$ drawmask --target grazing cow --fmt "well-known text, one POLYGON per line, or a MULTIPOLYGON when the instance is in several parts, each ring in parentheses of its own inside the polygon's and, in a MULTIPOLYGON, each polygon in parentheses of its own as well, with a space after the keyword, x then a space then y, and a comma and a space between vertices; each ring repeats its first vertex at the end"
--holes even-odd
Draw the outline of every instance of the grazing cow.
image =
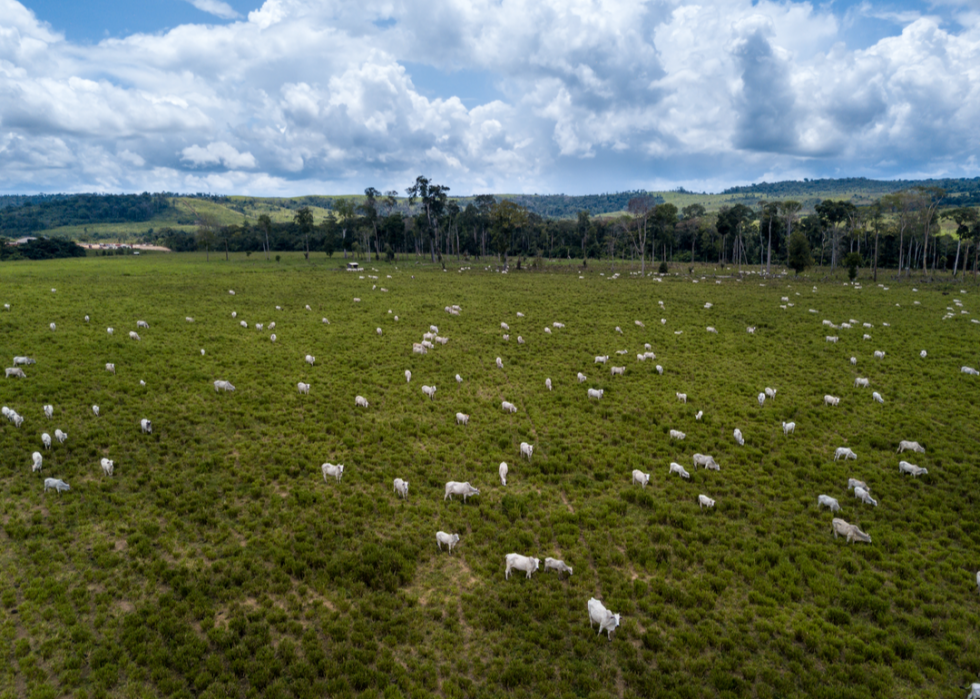
POLYGON ((143 434, 152 434, 152 422, 148 419, 145 418, 140 420, 141 430, 143 434))
POLYGON ((899 461, 899 469, 900 473, 907 473, 915 477, 929 473, 927 469, 910 463, 905 461, 899 461))
POLYGON ((88 315, 85 315, 84 318, 84 322, 88 323, 90 319, 88 315))
POLYGON ((429 330, 433 333, 438 334, 439 330, 437 326, 433 325, 429 325, 429 330))
POLYGON ((100 462, 101 468, 104 474, 108 477, 112 477, 114 470, 114 461, 110 460, 107 458, 103 457, 100 462))
POLYGON ((327 481, 327 475, 335 477, 337 481, 340 481, 344 470, 344 464, 339 464, 335 465, 328 462, 321 465, 321 468, 324 480, 327 481))
POLYGON ((748 326, 746 329, 749 334, 754 334, 756 330, 756 326, 748 326))
POLYGON ((421 344, 422 347, 427 350, 432 348, 433 350, 434 346, 431 341, 423 340, 421 344))
POLYGON ((520 455, 522 458, 526 456, 529 462, 532 457, 533 449, 533 445, 525 442, 520 442, 520 455))
POLYGON ((66 440, 68 438, 68 434, 64 432, 59 429, 55 429, 55 437, 59 442, 63 444, 66 440))
POLYGON ((235 387, 228 381, 224 380, 215 380, 214 385, 215 391, 223 390, 227 392, 231 392, 235 391, 235 387))
POLYGON ((611 376, 621 375, 621 376, 625 374, 625 367, 617 367, 613 366, 615 367, 611 367, 611 376))
POLYGON ((435 386, 431 386, 423 385, 422 388, 422 392, 432 400, 437 389, 435 386))
MULTIPOLYGON (((972 683, 969 689, 971 690, 970 693, 966 699, 980 699, 980 683, 972 683)), ((979 571, 977 577, 978 583, 978 587, 980 587, 980 573, 979 571)), ((965 685, 963 688, 966 689, 965 685)))
POLYGON ((443 544, 447 544, 450 555, 453 549, 458 542, 460 538, 458 534, 453 534, 451 535, 439 530, 436 534, 437 546, 440 551, 443 544))
POLYGON ((505 331, 509 331, 510 329, 508 324, 504 322, 500 322, 500 327, 505 331))
POLYGON ((44 492, 53 488, 59 495, 63 491, 71 490, 69 484, 60 479, 46 478, 44 481, 44 492))
POLYGON ((885 351, 875 351, 874 353, 874 357, 878 359, 883 359, 885 355, 885 351))
POLYGON ((497 368, 502 369, 503 367, 503 363, 501 358, 497 356, 496 360, 496 364, 497 368))
POLYGON ((824 400, 825 405, 836 406, 839 404, 840 398, 829 395, 825 395, 823 400, 824 400))
POLYGON ((245 320, 241 320, 243 321, 240 321, 240 326, 244 328, 248 328, 248 324, 245 320))
POLYGON ((383 334, 383 332, 381 328, 379 327, 376 328, 376 333, 378 336, 382 336, 383 334))
POLYGON ((106 371, 110 372, 114 374, 115 374, 115 364, 113 363, 106 363, 105 367, 106 371))
POLYGON ((610 356, 606 355, 604 356, 596 356, 594 362, 595 363, 601 363, 605 364, 608 360, 610 356))
POLYGON ((264 323, 256 323, 255 325, 255 329, 259 330, 263 330, 264 328, 264 323))
POLYGON ((456 420, 456 424, 468 425, 469 418, 470 416, 461 412, 457 412, 455 416, 456 420))
POLYGON ((720 471, 720 467, 710 455, 694 454, 693 459, 695 470, 699 466, 703 467, 706 469, 720 471))
POLYGON ((195 322, 194 321, 194 318, 192 317, 185 317, 185 321, 191 323, 195 322))
POLYGON ((961 367, 961 372, 966 374, 976 376, 980 376, 980 371, 974 368, 966 366, 961 367))
POLYGON ((508 472, 508 466, 506 462, 501 462, 498 469, 499 476, 501 480, 502 485, 505 486, 507 485, 506 480, 508 472))
POLYGON ((860 486, 856 486, 854 489, 854 496, 866 504, 877 506, 877 501, 873 499, 867 489, 863 488, 860 486))
POLYGON ((854 383, 855 387, 869 387, 869 379, 867 378, 857 377, 854 383))
POLYGON ((237 318, 237 312, 235 311, 234 310, 231 314, 232 319, 233 319, 237 318))
POLYGON ((43 461, 43 458, 40 452, 32 452, 32 472, 37 472, 41 470, 43 461))
POLYGON ((463 378, 458 374, 457 375, 456 373, 455 378, 458 384, 463 382, 463 378))
POLYGON ((270 322, 268 325, 268 329, 270 330, 274 330, 276 326, 276 323, 274 322, 270 322))
POLYGON ((15 366, 20 365, 31 365, 37 362, 32 358, 24 356, 15 356, 13 359, 13 363, 15 366))
POLYGON ((643 473, 643 472, 635 468, 632 472, 632 479, 631 483, 639 483, 641 487, 645 487, 648 483, 650 478, 650 474, 643 473))
POLYGON ((402 498, 407 498, 409 485, 408 481, 406 481, 400 478, 395 478, 393 482, 395 492, 402 498))
POLYGON ((826 340, 827 342, 831 342, 836 344, 838 342, 839 338, 838 336, 826 336, 826 340))
POLYGON ((573 572, 573 568, 565 564, 562 560, 546 557, 544 563, 544 571, 552 570, 556 570, 560 579, 563 572, 565 572, 570 576, 573 572))
POLYGON ((873 392, 872 395, 873 400, 878 403, 882 404, 884 403, 883 398, 880 393, 876 392, 873 392))
POLYGON ((580 372, 577 373, 577 378, 578 382, 585 382, 587 379, 586 375, 580 372))
POLYGON ((835 539, 840 535, 845 536, 847 542, 858 541, 867 543, 871 543, 871 537, 867 534, 859 529, 856 525, 850 524, 843 520, 835 517, 832 521, 832 528, 835 539))
POLYGON ((828 507, 833 512, 839 512, 841 508, 837 499, 827 495, 822 494, 818 496, 818 509, 823 506, 828 507))
POLYGON ((503 334, 502 339, 505 341, 509 341, 510 337, 509 334, 503 334))
POLYGON ((552 389, 552 383, 550 378, 546 378, 545 383, 546 386, 549 391, 553 390, 552 389))
POLYGON ((50 330, 55 331, 56 329, 56 324, 52 322, 52 323, 49 324, 50 330))
POLYGON ((448 499, 451 500, 453 495, 461 495, 465 504, 468 497, 480 494, 480 491, 474 487, 468 482, 460 482, 450 481, 446 483, 445 490, 444 500, 448 499))
POLYGON ((594 398, 598 400, 601 399, 604 393, 604 389, 597 389, 589 388, 587 391, 588 398, 590 399, 594 398))
POLYGON ((405 370, 405 374, 406 382, 410 382, 411 380, 412 374, 410 370, 405 370))
POLYGON ((545 326, 544 331, 547 334, 551 334, 552 332, 550 328, 546 327, 545 326))
POLYGON ((687 400, 687 395, 684 393, 675 392, 675 395, 677 399, 681 402, 686 404, 687 400))
POLYGON ((305 358, 306 363, 307 363, 312 366, 315 364, 315 357, 311 355, 306 355, 305 358))
POLYGON ((871 340, 872 338, 873 337, 869 334, 865 333, 864 335, 863 333, 863 340, 871 340))
POLYGON ((918 442, 902 440, 899 444, 898 453, 900 453, 906 450, 911 450, 920 453, 925 453, 925 449, 918 442))
POLYGON ((298 382, 297 385, 298 391, 300 394, 304 394, 308 395, 310 388, 310 383, 298 382))
POLYGON ((706 332, 710 333, 714 333, 717 334, 717 330, 713 327, 709 326, 706 328, 706 332))
POLYGON ((134 331, 130 331, 129 333, 129 337, 134 340, 138 341, 141 339, 139 335, 134 331))
POLYGON ((43 406, 43 411, 46 417, 50 419, 53 415, 53 406, 49 404, 43 406))
POLYGON ((835 455, 834 460, 836 461, 842 457, 846 460, 849 459, 856 460, 857 456, 850 448, 844 447, 840 447, 835 450, 835 455))
POLYGON ((699 509, 708 508, 713 508, 715 504, 715 500, 710 498, 703 494, 699 494, 698 499, 699 505, 699 509))
POLYGON ((505 579, 509 579, 509 573, 513 570, 517 570, 526 572, 526 576, 529 580, 533 573, 539 569, 540 559, 521 555, 516 553, 510 553, 505 555, 505 579))
POLYGON ((740 446, 744 446, 744 438, 739 428, 735 428, 733 432, 733 436, 736 442, 740 446))
POLYGON ((616 326, 615 329, 616 332, 621 334, 623 333, 622 329, 618 326, 616 326))
POLYGON ((663 367, 660 365, 656 365, 656 370, 659 375, 662 375, 664 370, 663 371, 663 367))
POLYGON ((853 365, 856 365, 857 363, 857 358, 852 356, 850 359, 850 363, 853 365))
POLYGON ((276 342, 277 340, 277 335, 273 333, 273 334, 270 335, 270 341, 272 342, 276 342))
POLYGON ((363 396, 357 395, 355 398, 355 407, 369 408, 369 403, 363 396))
POLYGON ((513 413, 517 413, 517 406, 507 401, 502 401, 501 405, 502 409, 506 412, 513 413))
POLYGON ((703 411, 701 410, 700 410, 696 413, 695 418, 698 421, 700 421, 703 415, 703 411))
POLYGON ((5 368, 5 373, 7 378, 12 377, 22 378, 26 378, 26 375, 22 369, 18 367, 5 368))
POLYGON ((795 433, 795 422, 782 422, 782 426, 785 436, 791 433, 795 433))
POLYGON ((615 614, 604 607, 600 601, 594 598, 590 598, 588 605, 590 624, 590 628, 594 628, 595 624, 599 625, 598 636, 605 630, 609 639, 611 642, 611 635, 620 624, 620 614, 615 614))
POLYGON ((766 394, 764 393, 759 393, 757 397, 758 402, 760 406, 760 407, 764 405, 766 398, 766 394))
POLYGON ((920 357, 924 359, 927 357, 927 352, 926 350, 922 350, 920 353, 920 357))
POLYGON ((107 330, 107 334, 111 336, 114 334, 114 328, 110 327, 108 327, 107 330))
POLYGON ((675 462, 671 462, 669 468, 669 474, 675 473, 686 479, 690 479, 690 474, 679 464, 675 462))
POLYGON ((561 329, 566 328, 564 324, 560 322, 553 322, 553 327, 557 329, 561 329))
POLYGON ((100 410, 98 405, 92 405, 92 411, 97 418, 100 414, 100 410))
POLYGON ((686 438, 686 434, 680 431, 673 429, 669 430, 669 438, 672 439, 682 440, 686 438))
POLYGON ((858 487, 861 487, 869 491, 870 489, 868 485, 862 481, 853 478, 849 478, 847 486, 848 490, 858 487))

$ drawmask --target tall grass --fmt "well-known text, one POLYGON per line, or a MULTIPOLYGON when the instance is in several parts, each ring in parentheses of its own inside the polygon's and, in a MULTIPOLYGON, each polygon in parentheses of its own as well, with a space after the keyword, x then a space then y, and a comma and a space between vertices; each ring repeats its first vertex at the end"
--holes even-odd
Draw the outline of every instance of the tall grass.
POLYGON ((202 255, 7 263, 0 268, 0 354, 34 356, 25 380, 5 379, 2 402, 25 416, 23 427, 0 423, 5 470, 0 479, 0 647, 8 648, 0 674, 0 697, 254 696, 676 696, 939 697, 980 671, 980 634, 975 577, 980 531, 972 495, 978 490, 976 387, 959 366, 980 364, 973 315, 940 320, 955 296, 973 313, 974 290, 853 287, 801 278, 766 281, 606 278, 594 270, 582 274, 447 272, 403 262, 348 275, 324 260, 308 265, 297 253, 277 264, 243 258, 205 263, 202 255), (576 572, 566 580, 541 572, 504 581, 503 557, 509 552, 563 558, 576 572), (830 513, 815 506, 820 492, 839 498, 843 517, 872 535, 872 545, 849 545, 831 536, 830 513), (585 602, 594 595, 623 618, 610 643, 589 629, 585 602), (909 460, 930 470, 918 480, 898 475, 898 440, 918 439, 928 451, 909 460), (57 426, 70 435, 32 475, 30 455, 57 426), (467 504, 442 500, 446 480, 468 480, 482 492, 467 504), (421 357, 410 352, 431 323, 450 341, 421 357), (880 506, 863 506, 845 490, 848 476, 867 481, 880 506), (823 319, 874 323, 841 331, 838 345, 826 343, 823 319), (433 535, 440 529, 462 536, 454 555, 437 552, 433 535), (694 452, 714 455, 721 472, 693 471, 694 452), (324 483, 319 465, 345 463, 343 481, 324 483), (44 477, 64 478, 72 487, 66 494, 43 493, 44 477), (623 378, 592 362, 597 353, 628 369, 623 378), (846 444, 860 456, 856 462, 833 461, 833 450, 846 444), (671 460, 693 472, 690 482, 666 475, 671 460), (633 467, 652 474, 648 488, 629 485, 633 467), (411 483, 407 501, 391 489, 394 476, 411 483), (221 377, 237 386, 235 393, 214 393, 212 382, 221 377), (536 445, 532 462, 517 458, 521 440, 536 445), (137 343, 127 337, 139 318, 150 323, 137 343), (115 459, 115 477, 101 476, 100 457, 115 459), (715 510, 699 511, 698 492, 717 499, 715 510), (755 396, 767 385, 779 392, 760 408, 755 396), (506 489, 496 476, 500 460, 511 465, 506 489), (585 387, 605 388, 602 401, 587 401, 585 387), (278 342, 253 326, 274 321, 278 342), (647 341, 657 361, 635 361, 647 341), (782 436, 782 420, 797 422, 796 435, 782 436), (821 403, 827 392, 843 399, 836 409, 821 403), (153 435, 139 433, 143 416, 153 420, 153 435), (423 383, 439 387, 433 401, 421 394, 423 383), (856 376, 870 377, 871 389, 853 388, 856 376), (500 411, 502 399, 519 406, 514 416, 500 411), (358 393, 372 403, 367 411, 353 407, 358 393), (469 426, 456 426, 455 412, 471 414, 469 426), (672 427, 688 433, 684 442, 668 439, 672 427), (297 381, 311 382, 310 396, 297 394, 297 381), (731 439, 736 426, 746 435, 744 448, 731 439), (442 311, 450 303, 463 306, 458 318, 442 311), (501 320, 511 324, 510 342, 502 340, 501 320))

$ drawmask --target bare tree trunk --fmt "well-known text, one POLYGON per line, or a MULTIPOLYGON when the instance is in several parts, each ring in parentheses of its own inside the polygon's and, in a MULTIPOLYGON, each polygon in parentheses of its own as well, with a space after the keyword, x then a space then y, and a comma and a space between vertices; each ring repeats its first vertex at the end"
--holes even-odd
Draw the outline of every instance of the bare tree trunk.
POLYGON ((876 282, 877 280, 878 258, 878 247, 879 235, 876 229, 874 250, 873 273, 873 281, 876 282))

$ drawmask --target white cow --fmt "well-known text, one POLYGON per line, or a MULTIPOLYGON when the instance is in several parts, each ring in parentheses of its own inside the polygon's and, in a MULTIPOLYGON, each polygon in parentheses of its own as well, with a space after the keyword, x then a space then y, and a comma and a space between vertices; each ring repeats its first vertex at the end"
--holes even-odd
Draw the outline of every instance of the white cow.
POLYGON ((766 387, 764 390, 766 397, 771 400, 774 400, 777 392, 777 390, 769 387, 766 387))
POLYGON ((468 497, 480 494, 480 491, 474 487, 468 482, 460 482, 450 481, 446 483, 445 490, 444 500, 448 499, 451 500, 453 495, 458 495, 462 496, 465 504, 468 497))
POLYGON ((606 355, 604 356, 596 356, 595 359, 594 363, 601 363, 605 364, 608 360, 610 356, 606 355))
POLYGON ((358 395, 355 398, 355 406, 358 407, 368 408, 369 404, 367 400, 362 396, 358 395))
POLYGON ((336 480, 340 481, 344 471, 344 464, 332 464, 328 462, 321 465, 321 468, 324 480, 327 481, 327 477, 328 475, 336 478, 336 480))
POLYGON ((508 472, 508 466, 506 462, 501 462, 498 469, 499 476, 501 480, 502 485, 505 486, 507 485, 506 480, 508 472))
POLYGON ((46 417, 50 419, 53 415, 53 406, 49 404, 43 406, 43 410, 46 417))
POLYGON ((552 332, 550 328, 545 326, 544 331, 547 334, 551 334, 552 332))
POLYGON ((245 320, 241 320, 243 321, 240 321, 240 326, 244 328, 248 328, 248 324, 245 320))
POLYGON ((587 391, 588 398, 592 399, 593 398, 597 399, 597 400, 601 399, 604 393, 604 389, 597 389, 589 388, 587 391))
POLYGON ((460 374, 456 374, 455 377, 455 378, 458 384, 463 382, 463 379, 460 374))
POLYGON ((577 381, 581 383, 586 381, 587 379, 586 375, 578 371, 577 376, 577 381))
POLYGON ((411 371, 409 370, 405 370, 405 374, 406 382, 410 383, 412 375, 411 371))
POLYGON ((431 386, 423 385, 422 388, 422 392, 432 400, 437 389, 435 386, 431 386))
POLYGON ((863 488, 857 485, 854 489, 854 496, 866 504, 877 506, 877 502, 871 496, 867 489, 863 488))
POLYGON ((496 361, 496 367, 502 369, 503 367, 503 363, 501 358, 497 356, 496 361))
POLYGON ((378 336, 382 336, 383 333, 382 328, 378 327, 377 329, 376 327, 376 333, 378 336))
POLYGON ((312 366, 315 364, 315 357, 311 355, 306 355, 305 358, 306 363, 307 363, 312 366))
POLYGON ((129 333, 129 337, 134 340, 138 341, 141 340, 140 336, 134 331, 130 331, 129 333))
POLYGON ((37 472, 41 470, 43 461, 43 458, 40 452, 32 452, 32 472, 37 472))
POLYGON ((715 500, 710 498, 703 494, 699 494, 698 499, 699 505, 699 509, 708 508, 713 508, 715 504, 715 500))
POLYGON ((874 353, 874 357, 878 359, 883 359, 885 355, 885 351, 875 351, 874 353))
POLYGON ((850 363, 853 365, 857 365, 857 361, 856 357, 852 356, 850 359, 850 363))
POLYGON ((502 409, 506 412, 513 413, 517 413, 517 406, 507 401, 502 401, 501 405, 502 409))
POLYGON ((900 473, 907 473, 915 477, 929 473, 927 469, 910 463, 905 461, 899 461, 899 469, 900 473))
POLYGON ((785 436, 791 433, 795 433, 795 422, 782 422, 782 426, 785 436))
POLYGON ((870 487, 862 481, 853 478, 849 478, 847 488, 849 490, 856 487, 861 487, 866 490, 870 491, 870 487))
POLYGON ((684 393, 675 392, 675 395, 677 399, 681 402, 686 404, 687 400, 687 395, 684 393))
POLYGON ((32 358, 24 356, 15 356, 13 359, 13 363, 15 366, 20 365, 31 365, 37 362, 32 358))
POLYGON ((565 564, 562 560, 546 557, 544 563, 544 571, 552 570, 556 570, 560 579, 563 572, 568 574, 570 576, 573 572, 573 568, 565 564))
POLYGON ((52 323, 49 324, 50 330, 55 331, 56 329, 56 324, 52 322, 52 323))
POLYGON ((140 420, 141 430, 143 434, 152 434, 152 422, 148 419, 145 418, 140 420))
POLYGON ((880 393, 876 392, 873 392, 872 395, 873 400, 878 403, 882 404, 884 403, 883 398, 880 393))
POLYGON ((869 379, 867 378, 857 377, 854 383, 855 387, 869 387, 869 379))
POLYGON ((44 449, 50 449, 51 445, 51 436, 47 433, 42 433, 41 437, 42 443, 44 449))
POLYGON ((406 481, 400 478, 395 478, 393 482, 395 492, 403 498, 407 498, 409 485, 408 481, 406 481))
POLYGON ((7 378, 11 377, 26 378, 26 375, 22 369, 18 367, 5 368, 5 373, 7 378))
MULTIPOLYGON (((980 699, 980 683, 972 683, 969 689, 971 690, 970 693, 966 699, 980 699)), ((980 587, 980 572, 978 572, 977 579, 978 583, 978 587, 980 587)), ((963 689, 968 688, 964 686, 963 689)))
POLYGON ((97 418, 100 414, 100 410, 98 405, 92 405, 92 411, 97 418))
POLYGON ((564 323, 558 322, 553 322, 553 327, 557 329, 561 329, 565 328, 565 327, 564 323))
POLYGON ((645 487, 649 482, 650 474, 644 473, 638 469, 634 469, 632 472, 632 483, 639 483, 641 487, 645 487))
POLYGON ((961 367, 961 372, 966 374, 976 376, 980 376, 980 371, 974 368, 966 366, 961 367))
POLYGON ((611 375, 614 376, 619 375, 621 376, 625 374, 625 367, 617 367, 613 366, 615 367, 611 367, 611 375))
POLYGON ((114 334, 114 328, 110 327, 107 327, 107 334, 111 336, 114 334))
POLYGON ((733 432, 733 436, 736 442, 740 446, 744 446, 744 438, 739 428, 735 428, 733 432))
POLYGON ((456 420, 456 424, 468 425, 469 418, 470 416, 461 412, 457 412, 455 416, 456 420))
POLYGON ((841 508, 837 499, 827 495, 822 494, 818 496, 818 508, 824 506, 828 507, 833 512, 839 512, 841 508))
POLYGON ((898 453, 900 453, 906 450, 910 450, 921 453, 925 453, 925 449, 918 443, 919 442, 902 440, 899 444, 898 453))
POLYGON ((840 458, 855 460, 857 459, 857 455, 848 447, 840 447, 835 450, 835 455, 834 460, 836 461, 840 458))
POLYGON ((669 468, 669 474, 675 473, 686 479, 690 479, 690 474, 679 464, 675 462, 671 462, 669 468))
POLYGON ((508 331, 510 330, 509 325, 505 322, 501 322, 500 325, 501 329, 508 331))
POLYGON ((540 559, 521 555, 516 553, 510 553, 505 555, 505 579, 509 579, 509 573, 513 570, 517 570, 526 572, 526 576, 529 580, 533 573, 539 569, 540 559))
POLYGON ((227 392, 231 392, 235 391, 235 387, 228 381, 224 380, 215 380, 214 385, 215 391, 223 390, 227 392))
POLYGON ((720 468, 711 455, 693 454, 693 462, 696 470, 700 466, 712 470, 720 470, 720 468))
POLYGON ((703 415, 703 411, 701 410, 700 410, 696 413, 695 418, 698 421, 700 421, 703 415))
POLYGON ((590 627, 594 628, 595 624, 599 625, 598 636, 605 630, 610 641, 611 641, 611 635, 620 624, 620 614, 615 614, 605 608, 601 602, 593 597, 588 602, 588 606, 590 622, 590 627))
POLYGON ((825 405, 836 406, 839 404, 840 399, 841 398, 829 395, 825 395, 823 400, 824 400, 825 405))
POLYGON ((659 375, 662 375, 664 370, 663 371, 663 367, 660 365, 656 365, 655 369, 659 375))
POLYGON ((297 383, 298 392, 301 394, 309 394, 310 384, 302 382, 297 383))
POLYGON ((60 479, 46 478, 44 481, 44 492, 52 488, 56 490, 59 494, 63 491, 70 490, 70 485, 60 479))
POLYGON ((685 440, 686 434, 680 431, 673 429, 669 430, 669 439, 685 440))
POLYGON ((101 468, 104 474, 108 477, 113 476, 114 468, 114 461, 110 460, 107 458, 103 457, 100 462, 101 468))
POLYGON ((836 344, 838 342, 839 338, 838 336, 826 336, 826 340, 827 342, 831 342, 836 344))
POLYGON ((59 442, 63 444, 66 440, 68 438, 68 434, 64 432, 59 429, 55 429, 55 437, 59 442))
POLYGON ((110 372, 114 374, 115 374, 115 364, 113 363, 106 363, 105 366, 106 371, 110 372))
POLYGON ((766 397, 765 393, 759 393, 757 397, 758 402, 760 406, 760 407, 764 405, 766 398, 766 397))
POLYGON ((546 386, 549 391, 553 390, 552 389, 552 383, 550 378, 546 378, 545 383, 546 386))
POLYGON ((436 534, 437 546, 440 551, 443 544, 447 544, 450 555, 453 549, 458 542, 460 538, 458 534, 453 534, 451 535, 439 530, 436 534))
POLYGON ((834 533, 835 539, 840 535, 845 536, 848 542, 857 541, 871 543, 871 537, 867 534, 859 529, 856 525, 850 524, 843 520, 835 517, 832 521, 832 529, 834 533))
POLYGON ((924 359, 927 357, 927 352, 926 350, 922 350, 920 353, 920 357, 924 359))
POLYGON ((520 455, 522 458, 526 456, 529 462, 532 457, 533 449, 533 445, 525 442, 520 442, 520 455))

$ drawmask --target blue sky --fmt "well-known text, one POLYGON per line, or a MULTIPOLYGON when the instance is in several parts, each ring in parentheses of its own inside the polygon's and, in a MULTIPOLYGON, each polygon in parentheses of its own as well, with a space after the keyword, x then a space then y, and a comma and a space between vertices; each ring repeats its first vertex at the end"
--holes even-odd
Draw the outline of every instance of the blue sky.
POLYGON ((711 191, 755 181, 817 177, 970 177, 980 175, 980 3, 975 0, 841 0, 829 3, 762 0, 384 0, 142 0, 138 3, 115 0, 0 0, 0 192, 77 191, 203 191, 265 195, 358 192, 369 186, 402 190, 421 173, 459 193, 499 192, 580 193, 679 187, 711 191))

